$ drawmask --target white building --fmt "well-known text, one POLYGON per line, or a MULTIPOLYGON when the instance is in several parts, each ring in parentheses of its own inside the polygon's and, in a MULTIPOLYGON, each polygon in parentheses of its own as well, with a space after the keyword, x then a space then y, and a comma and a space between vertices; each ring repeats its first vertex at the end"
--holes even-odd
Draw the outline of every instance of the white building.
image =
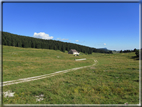
POLYGON ((79 55, 79 51, 78 53, 75 49, 70 49, 72 50, 68 51, 68 54, 79 55))

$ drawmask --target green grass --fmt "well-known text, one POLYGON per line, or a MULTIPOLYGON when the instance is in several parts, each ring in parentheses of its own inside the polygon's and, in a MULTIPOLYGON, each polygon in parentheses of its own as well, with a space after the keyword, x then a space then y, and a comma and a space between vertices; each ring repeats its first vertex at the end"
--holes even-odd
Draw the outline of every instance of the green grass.
POLYGON ((69 69, 77 67, 79 67, 93 64, 93 59, 89 59, 89 58, 85 61, 76 62, 74 59, 77 58, 83 58, 88 56, 86 55, 76 56, 58 51, 51 50, 45 49, 36 49, 26 48, 22 48, 7 46, 3 46, 3 81, 14 80, 16 79, 30 77, 35 76, 52 73, 57 71, 69 69))
POLYGON ((76 57, 66 54, 68 53, 63 53, 59 51, 50 50, 34 49, 27 49, 14 47, 4 46, 3 49, 3 80, 12 80, 20 78, 44 74, 53 72, 58 71, 64 69, 69 69, 75 67, 84 66, 93 64, 93 59, 97 60, 98 62, 96 66, 68 72, 69 73, 61 74, 52 77, 34 81, 17 84, 3 87, 3 92, 10 90, 13 92, 15 92, 14 97, 8 98, 3 98, 3 103, 6 104, 123 104, 127 102, 129 104, 139 104, 139 60, 131 58, 136 55, 134 52, 130 53, 106 54, 94 53, 91 55, 83 55, 76 57), (36 102, 36 96, 41 94, 45 95, 43 100, 39 102, 36 102), (86 58, 86 61, 75 62, 73 58, 86 58), (12 51, 18 54, 12 55, 12 51), (61 58, 57 58, 56 56, 61 56, 61 58))

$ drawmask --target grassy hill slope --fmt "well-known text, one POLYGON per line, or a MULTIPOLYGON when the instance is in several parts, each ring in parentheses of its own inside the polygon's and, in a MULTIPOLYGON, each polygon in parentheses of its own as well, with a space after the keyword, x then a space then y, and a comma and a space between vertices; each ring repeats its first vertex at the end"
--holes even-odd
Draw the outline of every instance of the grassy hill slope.
POLYGON ((93 59, 89 58, 88 57, 86 61, 81 61, 77 62, 73 59, 78 58, 86 58, 87 55, 73 56, 72 54, 64 53, 58 50, 41 49, 26 48, 22 48, 9 46, 3 46, 3 81, 11 80, 28 77, 41 75, 51 73, 62 70, 64 70, 72 68, 84 66, 93 64, 93 59))
POLYGON ((139 104, 139 60, 133 59, 133 56, 135 56, 135 52, 128 53, 108 54, 94 53, 91 55, 85 55, 83 54, 77 57, 58 51, 40 49, 22 48, 7 46, 3 46, 3 81, 10 80, 18 79, 20 78, 45 74, 65 69, 68 69, 76 67, 90 65, 94 63, 93 61, 94 59, 98 61, 97 65, 93 67, 78 70, 69 72, 64 74, 60 74, 52 77, 34 81, 17 84, 3 87, 3 92, 10 90, 13 92, 15 92, 14 97, 7 98, 3 97, 3 104, 122 104, 126 103, 131 104, 139 104), (86 58, 86 61, 75 62, 73 58, 86 58), (37 101, 37 96, 41 96, 39 95, 44 95, 42 101, 37 101), (56 56, 60 56, 59 58, 56 56))

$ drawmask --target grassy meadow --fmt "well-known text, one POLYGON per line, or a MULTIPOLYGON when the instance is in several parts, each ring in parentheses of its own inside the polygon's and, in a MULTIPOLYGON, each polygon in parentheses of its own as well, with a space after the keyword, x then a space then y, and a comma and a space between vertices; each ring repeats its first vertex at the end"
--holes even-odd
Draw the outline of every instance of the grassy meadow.
POLYGON ((29 77, 35 76, 52 73, 57 71, 69 69, 88 65, 92 65, 94 62, 94 60, 90 58, 86 61, 77 62, 73 59, 78 58, 82 58, 87 57, 83 55, 79 56, 76 56, 76 57, 70 54, 64 53, 60 51, 51 50, 47 49, 39 49, 23 48, 8 46, 3 46, 3 81, 7 81, 12 80, 29 77))
POLYGON ((126 103, 131 104, 139 104, 139 60, 135 59, 135 52, 127 53, 108 54, 98 53, 94 53, 90 55, 81 54, 80 56, 76 56, 58 51, 45 49, 39 49, 23 48, 8 46, 3 46, 3 81, 14 80, 18 79, 46 74, 51 73, 58 71, 63 70, 84 66, 91 65, 94 63, 94 59, 98 61, 97 65, 90 67, 74 71, 71 71, 67 73, 63 73, 55 76, 39 80, 22 83, 6 86, 3 87, 3 92, 10 90, 13 92, 15 92, 14 97, 6 97, 8 98, 3 97, 3 104, 122 104, 126 103), (85 58, 88 60, 82 61, 74 61, 75 57, 77 59, 81 58, 85 58), (37 97, 42 95, 43 100, 39 101, 36 101, 37 97))

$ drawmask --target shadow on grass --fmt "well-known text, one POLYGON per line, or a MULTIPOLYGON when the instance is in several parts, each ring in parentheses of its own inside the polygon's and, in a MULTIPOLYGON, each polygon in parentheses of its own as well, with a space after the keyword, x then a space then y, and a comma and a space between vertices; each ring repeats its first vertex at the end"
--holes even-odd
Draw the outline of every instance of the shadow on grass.
POLYGON ((139 57, 135 56, 133 56, 129 58, 133 59, 138 60, 139 60, 139 57))

